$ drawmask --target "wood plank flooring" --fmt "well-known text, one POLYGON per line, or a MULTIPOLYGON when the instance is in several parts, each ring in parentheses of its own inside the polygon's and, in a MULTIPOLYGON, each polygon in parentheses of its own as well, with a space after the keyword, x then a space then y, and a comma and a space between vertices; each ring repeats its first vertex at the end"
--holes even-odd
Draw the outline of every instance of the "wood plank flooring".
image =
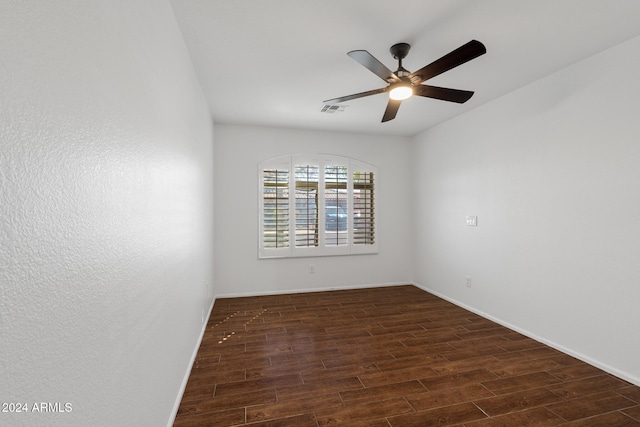
POLYGON ((225 299, 216 301, 178 412, 174 426, 249 426, 294 427, 342 426, 363 427, 459 426, 472 427, 505 426, 640 426, 640 388, 412 286, 392 287, 225 299))

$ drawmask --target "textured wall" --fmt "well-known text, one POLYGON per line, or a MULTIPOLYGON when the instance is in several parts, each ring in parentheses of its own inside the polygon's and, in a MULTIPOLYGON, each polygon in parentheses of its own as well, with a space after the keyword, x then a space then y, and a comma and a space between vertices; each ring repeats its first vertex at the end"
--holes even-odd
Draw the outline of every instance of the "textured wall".
POLYGON ((20 1, 3 2, 0 18, 0 333, 0 402, 27 403, 29 413, 14 414, 0 413, 0 425, 93 426, 166 426, 201 330, 203 310, 208 309, 212 296, 212 204, 213 174, 212 123, 170 6, 165 1, 75 1, 60 2, 20 1), (53 403, 44 414, 34 412, 33 404, 53 403))
POLYGON ((639 384, 640 380, 640 341, 638 337, 640 289, 640 228, 636 222, 640 216, 640 124, 637 103, 640 93, 640 38, 636 37, 417 136, 413 152, 416 202, 415 213, 416 229, 414 271, 416 282, 443 295, 485 313, 639 384), (465 226, 465 215, 478 215, 478 227, 465 226), (472 288, 466 287, 466 275, 472 276, 472 288))

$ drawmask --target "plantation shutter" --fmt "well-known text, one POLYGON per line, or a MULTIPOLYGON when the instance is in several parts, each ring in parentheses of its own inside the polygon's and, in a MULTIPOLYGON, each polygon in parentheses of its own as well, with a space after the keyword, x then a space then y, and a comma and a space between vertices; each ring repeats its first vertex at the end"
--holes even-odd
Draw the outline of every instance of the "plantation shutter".
POLYGON ((322 256, 377 253, 376 229, 377 223, 375 205, 376 201, 375 184, 378 177, 376 168, 369 164, 345 157, 323 154, 298 154, 266 160, 258 165, 259 187, 258 197, 259 213, 258 258, 322 256))
POLYGON ((347 166, 339 165, 326 165, 324 168, 324 183, 325 191, 324 195, 325 227, 325 246, 342 246, 348 244, 348 194, 347 190, 348 170, 347 166))
POLYGON ((317 247, 319 242, 319 226, 318 222, 319 202, 318 192, 319 170, 318 165, 295 165, 295 247, 300 248, 317 247))
POLYGON ((272 249, 289 248, 289 169, 274 169, 266 168, 262 172, 262 248, 267 249, 272 249))
POLYGON ((373 245, 375 241, 374 180, 374 172, 353 172, 353 245, 373 245))

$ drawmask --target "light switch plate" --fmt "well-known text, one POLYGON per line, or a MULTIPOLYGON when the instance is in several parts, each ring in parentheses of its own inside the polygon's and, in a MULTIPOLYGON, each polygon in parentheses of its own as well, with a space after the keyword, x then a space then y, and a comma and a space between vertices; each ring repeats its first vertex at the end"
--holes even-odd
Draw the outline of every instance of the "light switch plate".
POLYGON ((467 215, 466 218, 466 225, 469 226, 477 226, 477 216, 473 215, 467 215))

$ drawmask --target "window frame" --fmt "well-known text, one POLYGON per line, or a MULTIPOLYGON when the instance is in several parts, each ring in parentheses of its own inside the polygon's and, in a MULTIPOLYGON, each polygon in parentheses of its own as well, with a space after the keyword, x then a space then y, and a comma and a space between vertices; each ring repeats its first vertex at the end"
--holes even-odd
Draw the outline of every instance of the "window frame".
POLYGON ((377 254, 377 238, 376 234, 377 220, 375 216, 376 206, 376 190, 378 175, 377 167, 366 162, 347 157, 327 154, 294 154, 266 160, 258 164, 258 213, 258 258, 280 258, 353 255, 362 254, 377 254), (289 199, 288 208, 288 246, 275 248, 265 247, 265 208, 264 187, 265 171, 270 169, 288 170, 288 195, 289 199), (297 166, 310 166, 317 167, 318 173, 316 214, 317 240, 317 246, 297 246, 296 231, 296 170, 297 166), (346 232, 347 244, 327 246, 325 237, 327 233, 325 221, 326 215, 326 195, 325 166, 341 166, 347 168, 346 196, 347 228, 346 232), (354 243, 354 173, 370 173, 372 178, 370 213, 368 230, 371 234, 371 242, 359 243, 354 243))

